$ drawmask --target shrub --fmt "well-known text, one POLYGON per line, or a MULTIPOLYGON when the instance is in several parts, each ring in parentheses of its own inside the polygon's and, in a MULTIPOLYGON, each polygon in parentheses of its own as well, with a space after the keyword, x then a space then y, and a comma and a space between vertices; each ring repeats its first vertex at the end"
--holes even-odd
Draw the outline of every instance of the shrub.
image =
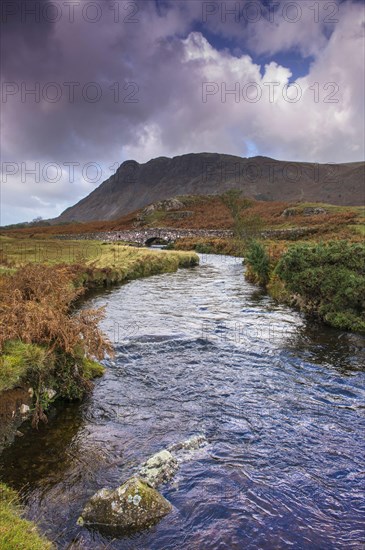
POLYGON ((289 249, 282 257, 278 263, 275 272, 285 283, 287 288, 293 293, 300 295, 306 310, 317 315, 327 323, 338 328, 360 331, 365 331, 365 318, 364 314, 365 302, 365 248, 364 244, 350 243, 343 241, 334 241, 326 244, 308 245, 297 245, 289 249))
POLYGON ((106 351, 111 351, 111 346, 104 338, 98 327, 98 322, 103 316, 102 309, 94 310, 83 310, 76 314, 70 315, 70 306, 82 293, 84 289, 75 289, 72 283, 72 276, 67 267, 53 267, 30 264, 17 270, 15 274, 2 276, 0 283, 0 349, 3 349, 5 343, 10 340, 20 340, 25 343, 34 343, 45 346, 51 350, 59 349, 66 353, 72 354, 76 346, 81 347, 85 355, 91 355, 101 359, 106 351))
POLYGON ((244 258, 249 267, 250 275, 250 279, 256 279, 256 283, 266 286, 269 280, 270 270, 270 261, 269 256, 263 244, 257 240, 253 240, 248 244, 246 252, 244 258))

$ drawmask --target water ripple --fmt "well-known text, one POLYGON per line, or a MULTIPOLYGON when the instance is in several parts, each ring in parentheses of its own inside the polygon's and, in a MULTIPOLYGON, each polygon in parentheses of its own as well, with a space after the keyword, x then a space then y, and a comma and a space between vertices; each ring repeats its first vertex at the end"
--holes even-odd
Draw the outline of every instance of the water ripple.
POLYGON ((243 280, 242 265, 235 259, 205 256, 202 267, 134 282, 94 298, 91 305, 106 305, 107 316, 102 325, 115 344, 116 358, 106 362, 107 375, 97 383, 94 393, 85 404, 64 406, 51 422, 36 433, 30 431, 1 456, 2 478, 19 488, 23 487, 29 517, 37 518, 58 542, 60 548, 111 549, 255 550, 260 549, 364 549, 365 471, 364 338, 307 323, 298 313, 276 303, 243 280), (182 464, 175 480, 161 490, 174 506, 173 512, 149 531, 125 539, 111 540, 75 525, 76 520, 86 500, 100 487, 117 485, 135 472, 137 466, 153 453, 194 433, 204 433, 210 442, 205 452, 182 464))

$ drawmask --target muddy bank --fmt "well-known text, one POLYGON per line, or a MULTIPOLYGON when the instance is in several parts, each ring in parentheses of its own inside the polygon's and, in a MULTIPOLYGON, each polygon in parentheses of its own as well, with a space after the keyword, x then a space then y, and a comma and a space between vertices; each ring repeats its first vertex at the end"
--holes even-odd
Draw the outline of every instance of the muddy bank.
POLYGON ((32 392, 31 388, 25 386, 23 387, 17 388, 4 391, 0 396, 0 454, 5 446, 6 445, 11 444, 16 436, 17 431, 21 424, 30 417, 30 409, 32 401, 32 392))

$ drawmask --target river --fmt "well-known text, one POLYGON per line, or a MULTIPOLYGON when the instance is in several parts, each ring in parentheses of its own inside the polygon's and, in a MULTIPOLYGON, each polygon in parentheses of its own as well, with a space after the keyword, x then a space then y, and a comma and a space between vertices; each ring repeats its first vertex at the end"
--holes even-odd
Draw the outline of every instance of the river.
POLYGON ((107 363, 107 374, 97 382, 93 394, 81 404, 58 405, 48 423, 36 432, 23 426, 24 435, 0 456, 0 471, 3 481, 22 491, 28 517, 36 520, 61 549, 180 549, 187 550, 364 549, 365 489, 364 338, 311 323, 290 308, 277 303, 244 280, 241 260, 230 257, 201 254, 201 266, 135 281, 89 298, 86 307, 106 305, 106 317, 101 326, 115 343, 116 357, 107 363), (183 463, 175 479, 160 490, 173 506, 173 511, 151 530, 129 537, 111 540, 75 524, 88 497, 103 486, 116 487, 129 477, 141 462, 170 444, 200 433, 207 437, 209 444, 183 463))

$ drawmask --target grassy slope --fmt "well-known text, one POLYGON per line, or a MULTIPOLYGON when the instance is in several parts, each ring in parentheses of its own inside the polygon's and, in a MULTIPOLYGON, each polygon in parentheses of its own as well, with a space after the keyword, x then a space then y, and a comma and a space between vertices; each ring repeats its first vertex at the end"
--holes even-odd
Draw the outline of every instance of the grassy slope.
POLYGON ((14 237, 2 236, 0 240, 0 266, 4 270, 12 270, 26 263, 33 263, 52 265, 63 264, 78 265, 89 271, 111 270, 118 279, 122 281, 145 275, 173 271, 181 267, 186 267, 198 264, 198 257, 191 252, 185 253, 133 248, 116 244, 105 244, 98 241, 69 240, 65 241, 46 239, 32 239, 21 236, 14 237))

